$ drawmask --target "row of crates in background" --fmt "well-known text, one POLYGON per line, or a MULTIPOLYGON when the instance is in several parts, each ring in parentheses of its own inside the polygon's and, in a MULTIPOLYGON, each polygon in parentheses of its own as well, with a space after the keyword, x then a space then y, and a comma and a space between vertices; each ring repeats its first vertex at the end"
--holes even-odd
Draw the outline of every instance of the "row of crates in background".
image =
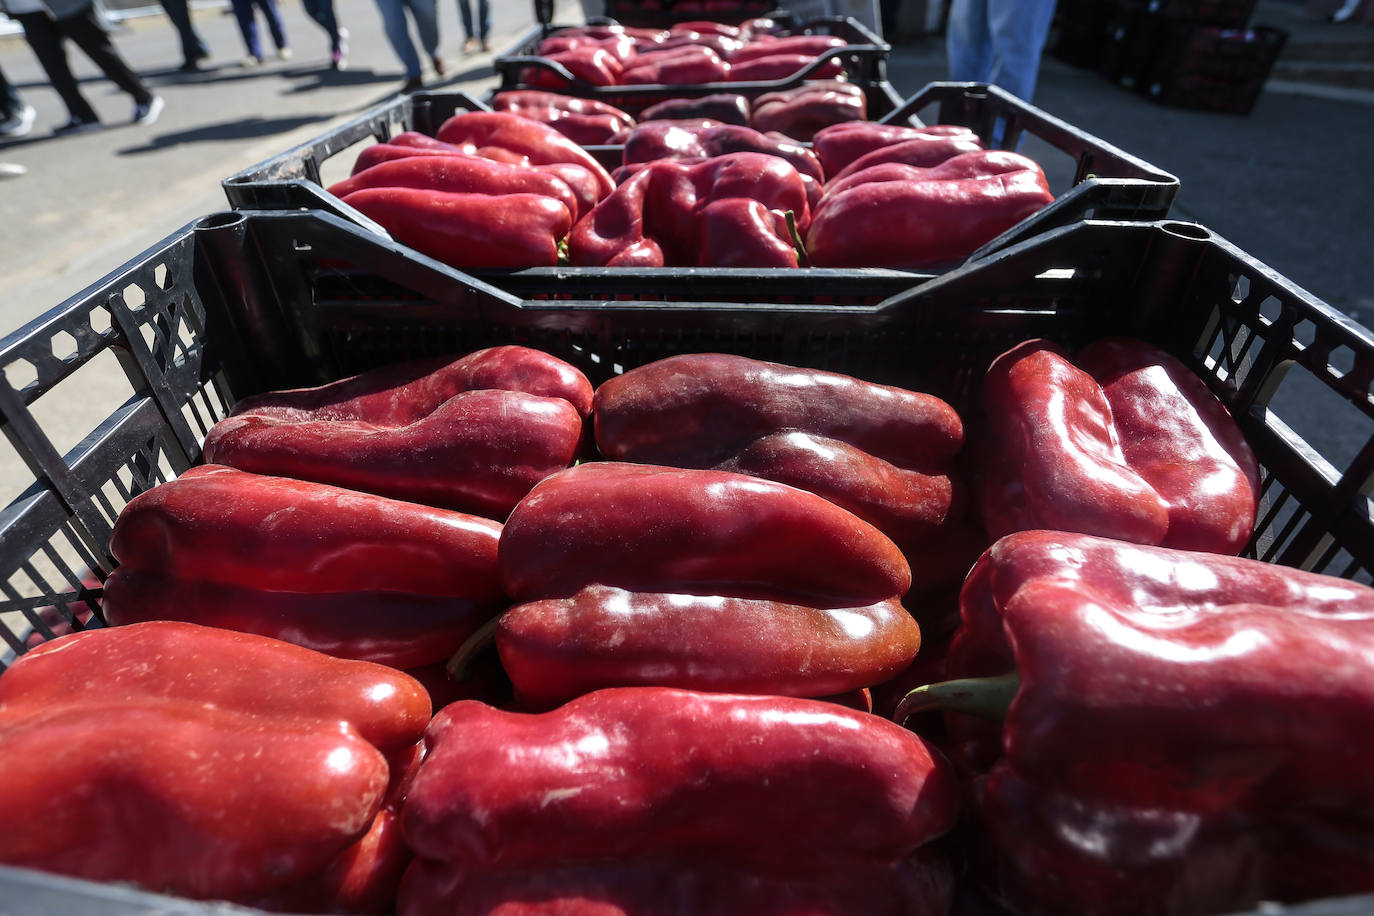
POLYGON ((1061 0, 1056 14, 1057 38, 1052 39, 1053 54, 1071 64, 1096 69, 1106 78, 1165 105, 1247 115, 1253 107, 1289 36, 1283 29, 1249 24, 1257 0, 1061 0))

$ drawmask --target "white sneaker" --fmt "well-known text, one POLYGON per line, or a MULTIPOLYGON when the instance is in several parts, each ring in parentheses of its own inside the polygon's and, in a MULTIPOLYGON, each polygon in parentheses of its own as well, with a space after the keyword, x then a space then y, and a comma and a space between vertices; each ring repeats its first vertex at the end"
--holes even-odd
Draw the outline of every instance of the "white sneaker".
POLYGON ((350 34, 346 28, 339 26, 338 31, 338 50, 331 54, 331 68, 338 71, 344 71, 348 65, 349 43, 350 34))
POLYGON ((36 110, 30 105, 25 104, 22 109, 10 118, 0 124, 0 136, 15 138, 25 136, 31 132, 36 118, 36 110))
POLYGON ((283 61, 287 61, 291 59, 293 55, 292 50, 288 47, 283 47, 278 49, 277 54, 278 58, 283 61))
POLYGON ((4 179, 20 177, 27 173, 26 167, 20 164, 14 163, 0 162, 0 179, 4 179))
POLYGON ((159 96, 153 96, 149 102, 135 105, 133 120, 136 124, 149 125, 155 123, 165 106, 165 100, 159 96))

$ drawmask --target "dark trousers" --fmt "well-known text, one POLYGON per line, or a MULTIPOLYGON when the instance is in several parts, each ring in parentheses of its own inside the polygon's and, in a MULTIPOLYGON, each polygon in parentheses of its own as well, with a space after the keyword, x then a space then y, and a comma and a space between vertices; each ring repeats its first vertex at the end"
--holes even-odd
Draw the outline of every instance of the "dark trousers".
POLYGON ((268 28, 275 46, 279 50, 287 47, 287 41, 278 9, 274 0, 231 0, 231 5, 240 29, 248 54, 259 59, 264 57, 262 46, 254 11, 255 7, 262 9, 267 20, 268 28))
POLYGON ((88 6, 82 13, 56 21, 45 12, 17 14, 26 39, 53 86, 65 103, 72 117, 87 121, 99 120, 97 114, 80 92, 68 62, 64 39, 70 39, 120 88, 131 95, 136 103, 149 103, 153 95, 114 49, 109 37, 96 20, 93 6, 88 6))
POLYGON ((8 120, 17 115, 23 110, 23 102, 14 86, 8 81, 2 69, 0 72, 0 121, 8 120))
POLYGON ((339 29, 334 8, 333 0, 303 0, 303 7, 308 16, 324 29, 329 37, 331 45, 331 52, 336 52, 340 50, 340 42, 339 29))
POLYGON ((209 49, 199 34, 195 32, 191 20, 187 0, 158 0, 177 31, 184 61, 190 63, 209 56, 209 49))

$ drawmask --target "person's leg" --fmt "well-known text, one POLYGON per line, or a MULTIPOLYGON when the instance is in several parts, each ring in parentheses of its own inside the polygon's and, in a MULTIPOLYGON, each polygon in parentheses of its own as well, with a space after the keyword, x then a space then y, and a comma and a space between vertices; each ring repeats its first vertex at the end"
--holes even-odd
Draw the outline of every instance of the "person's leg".
POLYGON ((488 0, 477 0, 478 8, 478 19, 479 23, 478 36, 484 51, 489 50, 489 44, 488 40, 491 32, 491 12, 488 0))
POLYGON ((0 137, 15 138, 24 136, 31 132, 36 116, 36 110, 30 105, 24 103, 15 86, 9 82, 3 71, 0 69, 0 137))
POLYGON ((946 40, 950 79, 954 81, 988 82, 992 67, 992 52, 988 25, 987 0, 952 0, 949 11, 946 40))
POLYGON ((421 64, 417 53, 409 34, 405 13, 405 0, 375 0, 382 19, 384 34, 403 65, 407 79, 419 79, 421 75, 421 64))
POLYGON ((279 10, 274 0, 253 0, 262 10, 268 23, 268 28, 276 48, 283 57, 288 56, 288 43, 279 10))
POLYGON ((242 36, 246 51, 251 60, 262 61, 263 55, 252 0, 231 0, 231 5, 242 36))
POLYGON ((470 0, 457 0, 457 4, 465 39, 465 45, 470 46, 474 44, 476 36, 470 0))
POLYGON ((443 62, 438 54, 439 42, 438 17, 436 0, 405 0, 414 19, 421 46, 430 57, 437 73, 442 77, 445 73, 443 62))
POLYGON ((993 50, 992 66, 988 81, 1000 86, 1023 100, 1030 101, 1034 92, 1042 54, 1055 8, 1055 0, 988 0, 988 21, 993 50))
POLYGON ((98 116, 79 90, 75 79, 70 69, 62 39, 62 35, 55 22, 46 12, 15 14, 24 31, 25 38, 48 77, 50 82, 65 104, 72 120, 78 122, 98 123, 98 116))
POLYGON ((116 51, 108 35, 96 20, 94 8, 89 6, 83 12, 57 21, 58 26, 64 35, 70 38, 101 70, 118 87, 132 96, 137 105, 147 105, 153 100, 153 94, 116 51))
POLYGON ((209 56, 209 49, 201 37, 195 31, 190 17, 187 0, 159 0, 160 4, 178 33, 184 65, 188 69, 193 69, 197 61, 209 56))
POLYGON ((303 0, 304 9, 308 16, 327 32, 330 42, 331 52, 338 52, 340 44, 339 28, 332 0, 303 0))

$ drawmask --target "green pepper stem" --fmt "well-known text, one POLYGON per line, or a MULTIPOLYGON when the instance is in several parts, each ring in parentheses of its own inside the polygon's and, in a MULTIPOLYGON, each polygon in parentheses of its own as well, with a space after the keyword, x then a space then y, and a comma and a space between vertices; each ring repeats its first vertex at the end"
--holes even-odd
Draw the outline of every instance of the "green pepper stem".
POLYGON ((449 677, 455 680, 464 680, 469 677, 473 660, 482 652, 495 644, 495 634, 501 618, 499 613, 475 631, 464 641, 446 665, 446 671, 449 677))
POLYGON ((804 243, 798 230, 795 214, 791 209, 784 212, 785 222, 791 237, 792 244, 797 254, 799 264, 806 264, 807 254, 804 243))
POLYGON ((968 714, 995 721, 1002 721, 1021 684, 1017 671, 1013 671, 1001 676, 952 680, 919 687, 906 694, 899 703, 893 718, 897 723, 904 723, 907 718, 919 712, 935 710, 968 714))

